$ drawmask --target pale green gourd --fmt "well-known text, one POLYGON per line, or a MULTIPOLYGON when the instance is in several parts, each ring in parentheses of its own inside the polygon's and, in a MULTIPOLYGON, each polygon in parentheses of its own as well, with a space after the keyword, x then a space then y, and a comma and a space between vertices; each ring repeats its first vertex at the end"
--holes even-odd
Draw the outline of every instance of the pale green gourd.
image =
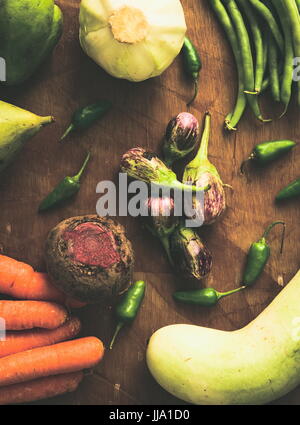
POLYGON ((33 136, 44 126, 54 121, 52 116, 41 117, 30 112, 0 100, 0 172, 6 168, 10 164, 21 149, 26 141, 33 136))
POLYGON ((178 398, 194 404, 265 404, 285 395, 300 384, 300 269, 296 275, 274 300, 257 318, 244 328, 231 332, 216 330, 193 325, 178 324, 165 327, 154 333, 150 340, 147 350, 147 364, 153 376, 163 388, 178 398))
POLYGON ((3 84, 12 85, 20 84, 29 78, 36 70, 41 63, 51 52, 59 40, 61 36, 63 28, 63 16, 60 8, 54 2, 54 0, 0 0, 0 57, 4 59, 6 64, 6 78, 3 84))

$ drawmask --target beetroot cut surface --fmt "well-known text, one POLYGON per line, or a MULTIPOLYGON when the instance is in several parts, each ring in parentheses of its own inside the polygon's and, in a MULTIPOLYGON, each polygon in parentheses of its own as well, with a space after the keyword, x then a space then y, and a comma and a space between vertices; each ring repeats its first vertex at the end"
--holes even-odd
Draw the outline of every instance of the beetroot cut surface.
POLYGON ((123 227, 116 221, 109 218, 105 218, 94 215, 73 217, 60 223, 49 233, 46 244, 46 259, 48 271, 53 283, 68 295, 85 302, 95 303, 110 299, 126 289, 131 284, 134 261, 134 257, 131 243, 127 238, 123 227))

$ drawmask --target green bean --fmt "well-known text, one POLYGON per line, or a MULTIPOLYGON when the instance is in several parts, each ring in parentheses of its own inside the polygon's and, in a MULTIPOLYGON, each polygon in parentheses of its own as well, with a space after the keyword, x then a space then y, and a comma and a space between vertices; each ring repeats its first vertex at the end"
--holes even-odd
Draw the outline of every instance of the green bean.
POLYGON ((246 97, 244 91, 244 85, 240 85, 238 90, 238 94, 235 106, 233 111, 228 114, 225 119, 225 125, 226 129, 231 130, 237 130, 236 126, 240 120, 245 110, 247 102, 246 97))
MULTIPOLYGON (((289 21, 282 0, 272 0, 273 3, 279 17, 284 34, 285 48, 285 53, 283 71, 281 83, 280 94, 280 98, 284 105, 284 110, 280 117, 281 117, 286 113, 288 106, 290 102, 292 92, 293 72, 293 64, 294 52, 293 45, 292 34, 289 21)), ((300 6, 300 0, 298 0, 299 4, 300 6)))
MULTIPOLYGON (((265 92, 270 86, 270 79, 268 75, 266 78, 265 77, 262 84, 261 93, 265 92)), ((281 75, 280 73, 279 78, 282 79, 282 74, 281 75)))
POLYGON ((229 113, 226 118, 225 121, 226 128, 230 130, 236 130, 236 127, 245 110, 246 104, 246 97, 244 91, 244 78, 242 60, 241 58, 238 40, 230 18, 224 6, 220 0, 209 0, 211 5, 225 32, 229 41, 235 58, 238 74, 238 91, 235 108, 234 108, 233 112, 229 113))
POLYGON ((258 93, 260 92, 263 79, 264 69, 264 47, 262 35, 258 22, 257 18, 255 14, 247 0, 236 0, 241 7, 245 15, 248 20, 250 28, 252 33, 255 50, 256 57, 255 66, 255 92, 258 93))
POLYGON ((272 13, 268 7, 259 0, 249 0, 250 2, 253 6, 260 14, 264 19, 269 27, 278 46, 281 52, 284 52, 284 41, 282 36, 281 31, 272 13))
MULTIPOLYGON (((300 18, 299 11, 296 4, 295 0, 282 0, 283 4, 285 8, 291 29, 293 37, 294 54, 298 59, 300 56, 300 18)), ((300 81, 298 81, 298 103, 300 106, 300 81)))
POLYGON ((267 34, 265 31, 263 38, 263 75, 265 75, 267 69, 268 53, 268 45, 267 34))
POLYGON ((254 94, 254 70, 253 61, 250 42, 249 36, 246 28, 244 22, 243 18, 236 4, 235 0, 223 0, 227 6, 230 17, 231 16, 237 35, 240 46, 240 50, 242 58, 244 75, 245 93, 254 94))
POLYGON ((261 113, 257 98, 257 96, 253 96, 254 93, 255 95, 254 88, 255 83, 254 78, 254 71, 252 54, 249 36, 242 16, 234 0, 224 0, 228 8, 229 15, 230 15, 234 24, 238 39, 240 47, 240 52, 242 60, 244 73, 244 81, 246 97, 249 104, 254 114, 261 122, 266 122, 271 120, 264 120, 261 113))
POLYGON ((278 61, 278 57, 277 46, 273 36, 270 33, 269 43, 268 56, 269 74, 270 78, 271 90, 272 95, 275 102, 280 102, 280 84, 279 80, 278 61))
POLYGON ((268 77, 264 79, 262 84, 261 93, 265 92, 269 87, 270 86, 270 82, 269 77, 268 77))

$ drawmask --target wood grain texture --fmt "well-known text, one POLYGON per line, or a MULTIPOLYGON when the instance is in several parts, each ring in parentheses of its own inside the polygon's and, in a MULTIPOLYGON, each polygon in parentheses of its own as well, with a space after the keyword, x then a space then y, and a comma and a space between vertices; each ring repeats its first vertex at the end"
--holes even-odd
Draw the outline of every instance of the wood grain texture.
MULTIPOLYGON (((136 251, 136 277, 146 279, 148 286, 146 297, 138 317, 132 326, 122 331, 112 351, 106 353, 105 358, 92 375, 86 377, 76 393, 50 400, 51 404, 183 404, 160 388, 150 376, 145 363, 145 351, 147 340, 155 330, 165 325, 177 323, 191 323, 227 330, 239 329, 258 315, 280 290, 276 280, 281 274, 286 284, 299 267, 300 212, 298 200, 282 206, 275 206, 273 200, 278 190, 299 175, 300 155, 299 148, 272 166, 261 170, 252 170, 250 183, 238 173, 240 164, 258 142, 277 139, 300 140, 299 109, 294 105, 283 119, 264 126, 255 121, 249 111, 242 120, 238 132, 227 134, 222 130, 224 118, 234 104, 236 85, 236 73, 231 53, 224 36, 206 0, 182 0, 191 37, 200 51, 203 63, 199 96, 191 110, 201 121, 206 110, 212 113, 212 137, 210 147, 210 158, 219 170, 224 182, 233 186, 233 191, 227 190, 228 208, 222 220, 210 228, 200 230, 214 257, 213 271, 204 284, 223 291, 238 286, 246 253, 252 241, 260 237, 267 224, 276 219, 283 219, 288 224, 284 255, 278 256, 280 229, 275 230, 270 237, 273 255, 262 277, 252 289, 223 300, 217 307, 210 310, 174 305, 172 294, 177 285, 157 240, 144 232, 139 221, 131 218, 120 218, 136 251)), ((0 88, 0 98, 42 115, 54 114, 56 122, 29 141, 20 156, 1 178, 0 240, 1 248, 5 254, 27 262, 40 270, 44 269, 43 247, 48 231, 61 220, 72 216, 95 212, 97 199, 96 186, 100 180, 115 179, 121 155, 130 148, 139 145, 159 152, 161 140, 167 123, 171 117, 186 109, 185 102, 193 91, 192 85, 184 76, 180 57, 161 77, 137 84, 113 79, 83 54, 78 41, 78 22, 79 0, 59 0, 65 19, 64 35, 53 55, 24 86, 12 88, 0 88), (40 201, 62 177, 75 171, 81 164, 87 149, 91 150, 93 157, 83 181, 82 189, 74 201, 50 213, 38 215, 37 208, 40 201), (57 142, 69 122, 71 114, 77 107, 91 103, 100 98, 108 98, 114 103, 114 110, 103 120, 83 134, 75 134, 62 145, 57 142)), ((115 325, 111 308, 101 312, 96 305, 84 309, 81 313, 85 335, 96 335, 108 344, 115 325)), ((300 404, 300 388, 275 403, 300 404)), ((274 114, 273 105, 267 100, 265 114, 274 114)))

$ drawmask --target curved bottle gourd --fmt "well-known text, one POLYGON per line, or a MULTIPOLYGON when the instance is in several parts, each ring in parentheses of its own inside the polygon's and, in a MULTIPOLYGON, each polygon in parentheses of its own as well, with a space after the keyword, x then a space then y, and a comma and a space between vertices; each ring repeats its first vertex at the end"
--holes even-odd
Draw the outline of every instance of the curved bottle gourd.
POLYGON ((295 276, 274 300, 258 317, 245 327, 236 331, 228 332, 192 325, 181 324, 168 326, 159 330, 151 337, 147 351, 147 362, 152 375, 163 388, 180 399, 196 404, 265 404, 283 396, 300 384, 300 269, 295 276))

